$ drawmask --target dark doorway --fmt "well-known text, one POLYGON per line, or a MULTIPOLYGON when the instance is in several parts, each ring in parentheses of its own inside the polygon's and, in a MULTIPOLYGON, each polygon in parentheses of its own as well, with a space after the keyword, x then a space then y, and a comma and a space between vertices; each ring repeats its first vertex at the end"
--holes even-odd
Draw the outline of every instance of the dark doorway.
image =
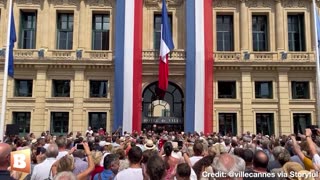
POLYGON ((147 86, 144 90, 142 95, 143 97, 142 108, 143 106, 142 115, 142 130, 150 131, 149 130, 158 132, 162 132, 163 130, 170 131, 184 131, 184 100, 183 102, 184 97, 183 93, 180 87, 174 83, 169 82, 167 91, 163 92, 158 89, 158 82, 153 82, 147 86))

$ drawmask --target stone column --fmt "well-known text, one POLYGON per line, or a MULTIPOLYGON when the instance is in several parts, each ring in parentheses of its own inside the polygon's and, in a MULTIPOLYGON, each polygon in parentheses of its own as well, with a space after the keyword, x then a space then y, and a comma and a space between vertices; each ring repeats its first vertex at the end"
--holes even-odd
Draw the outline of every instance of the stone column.
POLYGON ((249 132, 253 133, 255 129, 254 125, 254 121, 252 107, 252 85, 251 74, 252 68, 250 67, 242 67, 241 69, 240 67, 241 73, 241 83, 240 88, 242 103, 241 101, 242 105, 241 107, 242 115, 241 113, 242 120, 238 121, 243 123, 241 125, 240 123, 241 131, 237 133, 244 133, 247 131, 251 131, 249 132))
POLYGON ((239 0, 241 1, 240 8, 240 45, 241 51, 248 51, 249 49, 249 32, 248 15, 248 10, 246 6, 246 1, 248 0, 239 0))
POLYGON ((46 93, 47 87, 46 89, 47 81, 47 65, 36 65, 35 68, 37 72, 36 77, 34 88, 33 95, 35 99, 35 103, 34 112, 31 121, 30 132, 33 132, 37 134, 35 135, 40 135, 41 132, 48 130, 50 130, 50 116, 46 117, 45 114, 46 109, 44 108, 46 103, 46 93))
POLYGON ((74 92, 73 96, 74 100, 73 118, 70 123, 73 125, 71 127, 70 125, 68 126, 72 128, 68 130, 71 131, 75 132, 78 131, 83 132, 86 130, 87 126, 87 122, 88 122, 83 114, 83 106, 85 94, 84 93, 84 85, 85 81, 84 76, 85 78, 84 72, 86 67, 84 66, 79 65, 74 65, 73 67, 75 75, 74 78, 74 88, 73 92, 74 92))
POLYGON ((276 15, 275 13, 276 19, 276 43, 277 51, 283 51, 285 49, 284 40, 284 26, 283 21, 283 10, 281 2, 281 0, 275 0, 276 2, 276 15))
MULTIPOLYGON (((85 47, 88 42, 91 46, 91 42, 87 41, 91 38, 85 38, 82 36, 86 34, 86 30, 88 26, 88 23, 82 23, 80 22, 85 22, 87 20, 83 18, 86 18, 86 7, 85 2, 84 0, 80 0, 80 7, 78 13, 78 33, 74 35, 78 36, 77 37, 77 44, 78 45, 74 44, 75 45, 74 49, 81 48, 85 47)), ((75 25, 74 27, 76 27, 75 25)))
POLYGON ((275 116, 275 121, 278 121, 279 123, 279 135, 285 134, 289 134, 292 132, 291 129, 292 128, 291 123, 289 107, 289 98, 290 100, 289 93, 290 95, 289 88, 289 83, 288 74, 289 68, 278 68, 278 80, 279 108, 279 118, 278 120, 275 116))

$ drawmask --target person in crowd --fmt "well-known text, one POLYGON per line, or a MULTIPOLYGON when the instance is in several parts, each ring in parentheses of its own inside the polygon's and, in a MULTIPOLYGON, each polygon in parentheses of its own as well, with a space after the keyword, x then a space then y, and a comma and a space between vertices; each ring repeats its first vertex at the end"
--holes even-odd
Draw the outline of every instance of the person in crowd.
MULTIPOLYGON (((252 173, 262 175, 258 177, 260 178, 258 179, 265 180, 273 180, 274 177, 269 177, 267 174, 267 168, 269 160, 268 156, 265 152, 261 150, 257 150, 254 155, 253 162, 253 169, 245 172, 250 173, 252 173)), ((244 180, 249 179, 254 179, 257 177, 245 177, 244 180)))
POLYGON ((3 180, 13 180, 15 179, 10 176, 10 171, 8 171, 8 169, 10 165, 10 157, 11 149, 10 145, 9 145, 5 143, 0 143, 0 179, 3 180))
POLYGON ((190 157, 190 161, 192 166, 198 161, 202 158, 203 158, 203 147, 202 143, 198 142, 196 142, 193 146, 193 148, 194 156, 190 157))
MULTIPOLYGON (((166 167, 165 162, 160 156, 156 155, 151 157, 150 157, 147 163, 146 169, 144 170, 143 179, 146 180, 164 180, 166 176, 166 167)), ((142 179, 141 177, 140 179, 142 179)))
POLYGON ((129 166, 129 162, 127 158, 126 157, 125 151, 121 148, 119 148, 114 152, 118 155, 120 163, 119 171, 121 171, 128 168, 129 166))
POLYGON ((93 135, 93 131, 90 126, 89 126, 87 130, 86 131, 86 136, 90 135, 91 137, 93 135))
MULTIPOLYGON (((239 157, 228 153, 225 153, 215 157, 213 161, 212 167, 214 168, 214 172, 218 173, 216 172, 225 173, 227 176, 229 172, 239 173, 245 170, 245 164, 244 160, 239 157)), ((216 177, 217 180, 224 179, 229 179, 230 177, 216 177)), ((239 179, 239 180, 243 178, 234 178, 232 177, 235 180, 239 179)))
POLYGON ((98 173, 101 173, 104 169, 104 167, 100 165, 100 162, 103 156, 101 152, 99 151, 93 151, 91 152, 92 154, 93 161, 95 165, 95 167, 91 174, 91 180, 93 180, 95 175, 98 173))
POLYGON ((249 149, 245 149, 241 155, 241 158, 245 161, 246 165, 246 167, 245 171, 249 171, 252 170, 253 157, 254 155, 253 151, 249 149))
POLYGON ((173 148, 172 143, 168 141, 163 145, 163 149, 160 153, 161 157, 162 156, 164 152, 163 160, 165 161, 166 167, 166 178, 164 178, 168 180, 170 179, 174 176, 174 172, 176 167, 181 161, 181 159, 176 158, 171 155, 173 150, 173 148))
POLYGON ((76 174, 75 176, 72 172, 68 171, 63 171, 61 172, 55 176, 53 180, 77 180, 76 174))
POLYGON ((69 153, 68 152, 66 149, 67 144, 66 137, 62 136, 59 136, 56 140, 55 142, 58 147, 59 152, 57 158, 56 156, 57 160, 58 160, 69 153))
POLYGON ((51 168, 52 166, 55 162, 59 152, 58 150, 58 146, 55 144, 50 144, 45 152, 46 158, 42 163, 36 165, 33 170, 31 178, 31 180, 41 180, 45 179, 50 178, 52 179, 51 168))
POLYGON ((83 159, 85 158, 84 151, 82 150, 76 149, 78 150, 74 150, 74 152, 72 154, 74 158, 74 166, 73 173, 76 175, 80 174, 80 173, 85 171, 88 167, 88 162, 84 161, 83 159))
POLYGON ((128 153, 129 164, 130 162, 129 168, 125 169, 121 171, 116 175, 115 180, 124 180, 129 177, 133 179, 138 179, 136 180, 143 179, 143 172, 141 166, 142 155, 142 151, 139 147, 135 146, 132 146, 128 153))
POLYGON ((202 173, 205 172, 209 173, 213 173, 213 170, 211 165, 212 165, 214 157, 212 156, 205 156, 194 164, 193 167, 192 167, 195 172, 197 176, 197 179, 200 180, 207 180, 211 178, 206 178, 202 176, 202 173))
MULTIPOLYGON (((104 169, 101 173, 97 173, 94 177, 93 179, 96 180, 100 180, 104 179, 108 180, 110 179, 114 179, 114 178, 118 172, 120 162, 118 156, 115 154, 108 154, 104 159, 104 169)), ((127 178, 129 178, 128 176, 127 178)))
POLYGON ((190 180, 191 178, 190 179, 191 173, 191 167, 186 163, 180 163, 179 165, 178 163, 176 170, 176 174, 175 179, 178 180, 190 180))
MULTIPOLYGON (((74 164, 74 160, 73 156, 69 155, 65 155, 65 156, 56 161, 52 166, 52 172, 53 176, 63 171, 68 171, 73 172, 74 168, 75 168, 74 164)), ((78 180, 87 180, 89 176, 94 169, 95 166, 93 160, 92 155, 90 151, 89 145, 86 143, 82 143, 84 148, 84 151, 87 156, 88 162, 88 168, 80 173, 76 176, 78 180)))

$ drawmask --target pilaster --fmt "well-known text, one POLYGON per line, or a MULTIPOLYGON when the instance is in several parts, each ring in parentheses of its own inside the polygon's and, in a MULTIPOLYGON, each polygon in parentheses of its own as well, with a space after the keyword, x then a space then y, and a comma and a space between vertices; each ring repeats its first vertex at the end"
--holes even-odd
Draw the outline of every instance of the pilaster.
POLYGON ((240 124, 241 129, 241 133, 243 133, 247 131, 254 132, 255 129, 254 124, 253 114, 252 107, 252 85, 251 74, 252 68, 250 67, 242 67, 244 68, 240 68, 241 72, 241 96, 242 100, 241 102, 242 120, 238 121, 239 123, 242 122, 242 124, 240 124))

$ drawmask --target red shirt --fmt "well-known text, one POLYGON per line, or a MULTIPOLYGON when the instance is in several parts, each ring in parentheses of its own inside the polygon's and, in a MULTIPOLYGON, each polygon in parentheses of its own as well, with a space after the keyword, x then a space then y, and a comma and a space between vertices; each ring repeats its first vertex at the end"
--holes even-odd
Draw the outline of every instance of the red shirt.
POLYGON ((104 169, 105 168, 98 165, 96 165, 94 170, 92 171, 91 176, 91 180, 93 180, 95 175, 102 172, 104 169))

